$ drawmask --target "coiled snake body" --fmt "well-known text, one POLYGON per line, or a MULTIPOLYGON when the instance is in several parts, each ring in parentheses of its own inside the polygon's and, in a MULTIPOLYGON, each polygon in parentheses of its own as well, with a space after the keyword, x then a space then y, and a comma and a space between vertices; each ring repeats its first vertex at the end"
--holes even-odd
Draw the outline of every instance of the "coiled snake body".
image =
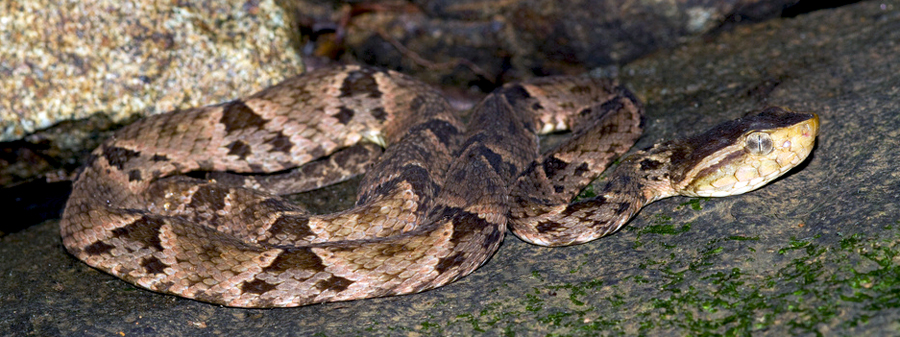
POLYGON ((508 225, 521 239, 541 245, 556 246, 583 243, 619 230, 646 203, 674 195, 721 196, 756 189, 803 161, 812 148, 818 129, 818 116, 774 109, 723 124, 691 138, 659 144, 623 159, 597 197, 569 204, 570 200, 640 136, 642 127, 641 105, 630 92, 609 80, 569 77, 544 78, 502 87, 477 104, 466 127, 439 94, 425 85, 395 72, 349 66, 308 73, 285 81, 242 100, 148 117, 124 128, 96 149, 77 178, 61 222, 62 241, 70 253, 92 266, 146 289, 213 303, 242 307, 282 307, 412 293, 445 285, 475 270, 497 250, 508 225), (276 196, 317 188, 352 176, 366 170, 354 208, 333 214, 312 215, 276 196), (572 128, 572 138, 542 155, 538 151, 537 134, 572 128))

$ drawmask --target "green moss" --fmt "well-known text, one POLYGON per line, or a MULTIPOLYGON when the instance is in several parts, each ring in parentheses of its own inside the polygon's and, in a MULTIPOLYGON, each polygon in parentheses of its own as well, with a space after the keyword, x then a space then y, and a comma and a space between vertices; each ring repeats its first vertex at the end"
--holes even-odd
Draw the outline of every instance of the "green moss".
MULTIPOLYGON (((672 218, 664 214, 658 213, 653 215, 650 225, 642 227, 637 230, 637 235, 636 242, 641 242, 642 236, 647 234, 666 235, 676 235, 684 233, 690 230, 692 224, 688 223, 685 223, 679 226, 672 223, 672 218)), ((674 248, 674 246, 668 246, 665 248, 674 248)))
POLYGON ((573 202, 581 201, 587 199, 593 198, 597 196, 597 195, 592 184, 588 184, 573 200, 573 202))
POLYGON ((758 241, 761 239, 757 236, 755 237, 735 236, 730 236, 725 239, 725 240, 742 241, 758 241))
POLYGON ((438 323, 433 322, 429 321, 424 321, 419 324, 419 328, 418 330, 426 333, 439 335, 444 333, 443 327, 438 323))
POLYGON ((530 312, 536 312, 542 309, 544 301, 540 296, 540 291, 534 288, 534 293, 529 293, 525 294, 526 302, 525 309, 530 312))
MULTIPOLYGON (((791 237, 778 250, 761 250, 756 258, 768 261, 762 266, 753 263, 722 268, 722 259, 732 259, 737 255, 755 255, 753 245, 761 241, 760 237, 731 236, 708 241, 693 252, 669 252, 665 258, 647 259, 618 280, 612 275, 589 275, 584 261, 564 276, 582 281, 572 282, 555 282, 549 277, 535 271, 531 276, 543 285, 528 288, 518 300, 487 302, 470 313, 463 313, 446 322, 431 318, 420 323, 413 330, 424 335, 482 333, 507 336, 532 335, 537 328, 544 336, 583 336, 619 334, 717 336, 745 336, 760 333, 823 335, 823 325, 832 333, 864 325, 885 310, 897 310, 900 306, 900 252, 900 226, 890 225, 877 234, 856 233, 852 235, 791 237)), ((671 219, 664 215, 656 215, 650 229, 640 229, 639 234, 677 234, 689 231, 689 225, 671 226, 671 219)), ((505 290, 517 289, 514 284, 505 290)), ((591 259, 582 255, 582 261, 591 259)))
POLYGON ((690 206, 690 208, 696 211, 702 210, 702 206, 701 203, 705 203, 707 201, 711 199, 712 198, 706 197, 701 197, 699 198, 692 198, 687 201, 688 202, 681 203, 677 209, 680 209, 686 206, 690 206))
POLYGON ((604 283, 600 280, 589 280, 575 284, 567 284, 551 286, 546 288, 555 291, 565 290, 569 292, 569 298, 572 303, 578 306, 584 305, 583 301, 578 298, 584 296, 588 290, 596 289, 604 283))

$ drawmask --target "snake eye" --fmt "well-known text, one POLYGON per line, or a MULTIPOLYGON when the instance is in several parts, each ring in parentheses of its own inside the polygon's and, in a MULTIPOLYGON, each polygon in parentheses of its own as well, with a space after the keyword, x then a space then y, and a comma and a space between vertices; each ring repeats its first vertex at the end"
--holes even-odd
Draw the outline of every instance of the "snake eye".
POLYGON ((773 151, 773 142, 769 134, 762 132, 754 132, 748 136, 746 140, 744 149, 749 153, 756 155, 765 155, 773 151))

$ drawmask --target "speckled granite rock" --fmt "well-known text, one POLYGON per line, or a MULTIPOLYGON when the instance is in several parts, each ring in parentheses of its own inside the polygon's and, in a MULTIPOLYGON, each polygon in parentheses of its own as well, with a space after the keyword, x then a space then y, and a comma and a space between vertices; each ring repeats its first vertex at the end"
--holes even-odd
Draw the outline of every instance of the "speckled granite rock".
POLYGON ((290 48, 287 27, 282 12, 271 0, 255 1, 114 1, 108 0, 75 2, 54 0, 0 2, 0 94, 0 141, 14 140, 61 121, 86 117, 98 113, 108 114, 113 121, 123 120, 135 114, 149 114, 227 100, 266 86, 286 76, 300 72, 302 68, 300 60, 290 48))
MULTIPOLYGON (((900 143, 900 70, 900 0, 869 2, 740 28, 708 41, 699 41, 634 62, 618 70, 648 104, 648 128, 638 147, 738 116, 748 110, 775 104, 819 112, 822 122, 818 145, 807 164, 764 188, 742 196, 719 199, 672 198, 648 206, 622 232, 578 247, 538 248, 510 236, 488 264, 456 283, 422 294, 275 310, 253 310, 226 308, 144 291, 97 271, 66 254, 58 236, 58 222, 53 220, 0 239, 0 335, 59 335, 326 336, 561 335, 743 335, 764 336, 807 335, 891 335, 900 329, 900 177, 897 173, 900 143)), ((349 195, 330 191, 325 199, 349 195)))

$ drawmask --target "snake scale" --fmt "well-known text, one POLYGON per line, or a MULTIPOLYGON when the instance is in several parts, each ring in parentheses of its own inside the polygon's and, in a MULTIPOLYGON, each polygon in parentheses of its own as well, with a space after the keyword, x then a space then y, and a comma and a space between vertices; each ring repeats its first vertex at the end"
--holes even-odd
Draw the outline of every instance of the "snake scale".
POLYGON ((414 293, 444 285, 473 272, 497 250, 508 227, 524 241, 553 247, 586 242, 619 230, 643 205, 672 195, 717 196, 741 193, 760 187, 803 161, 812 149, 818 130, 818 116, 773 108, 717 126, 711 130, 685 139, 660 143, 624 158, 596 197, 573 203, 569 200, 631 146, 642 133, 642 106, 630 91, 610 80, 581 77, 549 77, 503 86, 478 103, 465 125, 440 94, 428 86, 396 72, 353 66, 313 71, 287 80, 248 97, 226 103, 151 116, 124 127, 94 151, 76 178, 60 224, 63 243, 70 253, 90 265, 146 289, 211 303, 240 307, 284 307, 414 293), (313 215, 277 196, 322 187, 364 172, 356 206, 343 212, 313 215), (541 155, 537 135, 567 129, 573 132, 568 140, 541 155))

